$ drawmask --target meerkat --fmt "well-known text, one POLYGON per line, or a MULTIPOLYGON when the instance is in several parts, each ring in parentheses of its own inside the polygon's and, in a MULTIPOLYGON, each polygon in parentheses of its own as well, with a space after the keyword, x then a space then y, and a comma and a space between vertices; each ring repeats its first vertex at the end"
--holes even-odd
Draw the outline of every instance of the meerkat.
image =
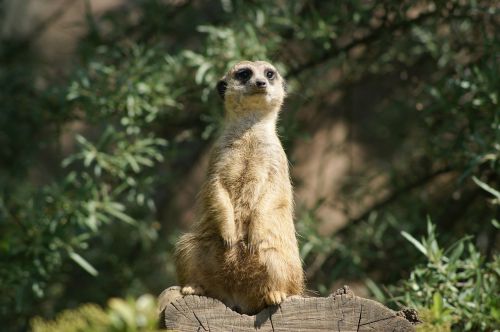
POLYGON ((278 305, 288 296, 301 295, 304 289, 304 275, 300 258, 293 220, 293 196, 287 158, 276 132, 277 119, 286 94, 284 80, 272 65, 263 61, 243 61, 232 67, 217 85, 217 90, 224 102, 225 116, 222 133, 212 148, 206 180, 198 197, 198 217, 189 233, 183 235, 177 243, 175 255, 177 272, 182 294, 206 295, 223 301, 226 305, 246 314, 255 314, 268 305, 278 305))

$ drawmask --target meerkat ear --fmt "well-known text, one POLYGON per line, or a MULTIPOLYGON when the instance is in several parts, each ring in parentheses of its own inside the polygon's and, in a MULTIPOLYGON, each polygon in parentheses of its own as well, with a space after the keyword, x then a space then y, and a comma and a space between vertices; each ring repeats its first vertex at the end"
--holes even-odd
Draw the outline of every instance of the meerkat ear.
POLYGON ((222 100, 224 100, 225 94, 227 87, 227 82, 222 79, 217 84, 216 88, 218 92, 218 93, 222 100))

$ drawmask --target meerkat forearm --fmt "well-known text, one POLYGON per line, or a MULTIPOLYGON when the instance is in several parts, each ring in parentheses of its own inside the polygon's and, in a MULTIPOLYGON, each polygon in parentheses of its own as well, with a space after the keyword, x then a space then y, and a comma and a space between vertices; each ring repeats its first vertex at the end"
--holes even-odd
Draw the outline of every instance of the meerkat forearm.
POLYGON ((228 191, 223 186, 219 179, 216 178, 208 183, 209 187, 209 194, 207 197, 208 212, 218 228, 219 233, 226 245, 232 246, 237 239, 234 215, 234 210, 228 191))

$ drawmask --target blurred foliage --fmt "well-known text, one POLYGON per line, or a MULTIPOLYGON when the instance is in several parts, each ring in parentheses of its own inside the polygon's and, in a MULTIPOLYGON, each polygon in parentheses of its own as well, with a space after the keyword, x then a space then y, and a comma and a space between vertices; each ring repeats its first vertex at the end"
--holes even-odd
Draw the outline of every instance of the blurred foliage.
POLYGON ((136 299, 129 299, 125 300, 113 298, 108 301, 108 308, 105 310, 96 305, 90 304, 86 304, 81 306, 76 309, 66 310, 59 314, 54 321, 48 321, 38 317, 34 318, 31 323, 32 332, 56 332, 99 331, 120 332, 159 331, 157 328, 157 310, 156 303, 153 296, 149 295, 143 295, 136 299))
MULTIPOLYGON (((223 119, 222 106, 213 89, 220 75, 240 59, 266 59, 274 63, 287 78, 289 97, 279 125, 279 133, 292 160, 294 146, 312 137, 314 132, 333 122, 349 126, 349 141, 364 147, 363 167, 355 167, 343 179, 334 204, 347 214, 349 221, 332 236, 322 233, 319 209, 334 203, 321 198, 312 207, 298 201, 297 226, 310 289, 326 294, 340 282, 362 282, 377 299, 391 303, 391 291, 399 304, 418 306, 436 328, 492 330, 498 320, 498 245, 500 166, 499 50, 500 9, 494 0, 402 1, 262 1, 224 0, 220 2, 145 0, 128 2, 94 18, 86 1, 88 34, 79 41, 73 63, 62 74, 48 69, 39 54, 38 32, 21 36, 2 34, 0 42, 0 260, 0 320, 13 331, 24 330, 33 316, 53 318, 62 310, 91 302, 103 305, 112 297, 136 298, 143 293, 156 293, 175 283, 171 251, 180 228, 176 195, 220 128, 223 119), (408 235, 426 233, 425 215, 430 215, 435 226, 428 226, 425 242, 408 235), (452 248, 446 252, 435 240, 435 232, 440 233, 440 245, 452 248), (407 238, 418 248, 408 247, 407 238)), ((108 312, 91 305, 66 314, 87 325, 87 310, 96 314, 96 320, 111 325, 112 303, 108 312)), ((34 319, 34 330, 52 324, 34 319)), ((129 325, 138 314, 131 313, 122 317, 129 325)), ((63 324, 65 313, 54 322, 63 324)), ((339 151, 348 152, 349 147, 338 146, 339 151)), ((0 15, 8 15, 2 3, 0 15)))

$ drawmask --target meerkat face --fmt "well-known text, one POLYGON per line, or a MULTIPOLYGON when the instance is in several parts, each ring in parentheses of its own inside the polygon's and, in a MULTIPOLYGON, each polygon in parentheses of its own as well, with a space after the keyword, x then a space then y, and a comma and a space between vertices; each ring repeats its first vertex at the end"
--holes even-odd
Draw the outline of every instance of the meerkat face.
POLYGON ((282 104, 285 96, 284 81, 276 69, 270 64, 264 61, 258 61, 254 62, 244 61, 237 64, 232 68, 228 72, 217 84, 217 89, 226 106, 227 112, 248 112, 255 111, 264 112, 267 110, 277 110, 282 104))

